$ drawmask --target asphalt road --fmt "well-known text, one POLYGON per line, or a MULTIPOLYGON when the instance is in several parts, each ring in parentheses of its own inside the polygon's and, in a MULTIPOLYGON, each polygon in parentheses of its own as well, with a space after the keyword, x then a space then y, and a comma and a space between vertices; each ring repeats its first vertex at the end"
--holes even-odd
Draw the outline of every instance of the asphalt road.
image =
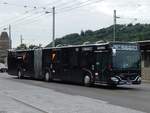
POLYGON ((85 87, 80 85, 74 84, 65 83, 57 82, 52 82, 48 83, 41 81, 26 79, 24 79, 20 80, 15 77, 11 76, 0 76, 2 79, 6 79, 11 81, 23 84, 27 84, 44 88, 54 90, 54 91, 66 94, 73 95, 81 96, 90 98, 100 100, 106 101, 111 104, 114 105, 120 106, 137 110, 145 112, 150 113, 150 84, 146 83, 142 83, 141 85, 127 86, 119 86, 116 88, 108 88, 110 87, 96 85, 92 87, 85 87))

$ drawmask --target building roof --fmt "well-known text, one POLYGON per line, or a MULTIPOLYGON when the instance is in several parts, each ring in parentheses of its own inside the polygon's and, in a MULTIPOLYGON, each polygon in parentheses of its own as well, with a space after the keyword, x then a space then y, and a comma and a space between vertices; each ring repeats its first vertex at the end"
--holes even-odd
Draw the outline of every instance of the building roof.
POLYGON ((136 43, 138 43, 142 51, 143 50, 150 50, 150 40, 145 40, 141 41, 136 41, 136 43))

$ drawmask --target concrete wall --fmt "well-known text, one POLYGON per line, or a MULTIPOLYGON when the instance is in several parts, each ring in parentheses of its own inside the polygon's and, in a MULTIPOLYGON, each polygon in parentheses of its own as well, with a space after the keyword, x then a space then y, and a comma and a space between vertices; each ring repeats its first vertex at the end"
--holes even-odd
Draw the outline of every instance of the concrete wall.
POLYGON ((150 80, 150 51, 144 51, 146 52, 142 52, 142 78, 145 80, 150 80))
POLYGON ((150 80, 150 68, 142 68, 142 78, 145 80, 150 80))

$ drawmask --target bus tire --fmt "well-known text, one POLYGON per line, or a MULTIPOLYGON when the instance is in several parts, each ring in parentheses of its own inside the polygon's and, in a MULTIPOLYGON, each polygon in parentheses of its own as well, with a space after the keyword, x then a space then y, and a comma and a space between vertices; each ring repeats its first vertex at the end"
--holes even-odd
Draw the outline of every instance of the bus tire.
POLYGON ((111 84, 106 85, 110 88, 114 89, 117 88, 117 84, 113 84, 109 85, 111 84))
POLYGON ((90 81, 92 81, 90 76, 89 75, 85 75, 83 81, 84 86, 90 87, 92 84, 92 82, 90 81))
POLYGON ((18 79, 22 79, 23 78, 23 74, 20 68, 17 72, 17 75, 18 79))
POLYGON ((46 70, 44 79, 47 83, 48 82, 52 81, 52 75, 48 70, 47 72, 46 70))

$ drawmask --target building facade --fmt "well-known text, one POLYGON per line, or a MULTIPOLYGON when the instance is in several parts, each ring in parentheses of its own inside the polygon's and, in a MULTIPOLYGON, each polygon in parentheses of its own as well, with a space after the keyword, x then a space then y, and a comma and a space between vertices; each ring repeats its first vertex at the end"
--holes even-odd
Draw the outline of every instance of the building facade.
POLYGON ((138 41, 138 42, 140 46, 142 58, 142 75, 144 80, 150 80, 150 40, 146 40, 144 41, 138 41))
POLYGON ((9 50, 11 47, 11 41, 10 40, 7 32, 2 32, 0 36, 0 63, 6 63, 7 55, 8 48, 9 50))

